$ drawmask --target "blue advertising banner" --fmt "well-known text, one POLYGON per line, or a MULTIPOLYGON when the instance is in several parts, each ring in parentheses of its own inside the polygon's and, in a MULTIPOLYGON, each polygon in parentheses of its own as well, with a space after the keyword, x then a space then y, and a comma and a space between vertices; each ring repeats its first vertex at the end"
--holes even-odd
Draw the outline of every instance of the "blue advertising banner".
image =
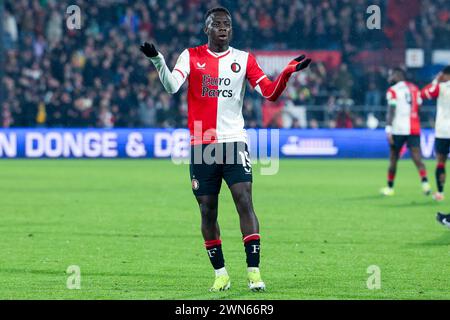
MULTIPOLYGON (((171 158, 188 158, 190 147, 189 131, 185 129, 0 129, 0 158, 171 158)), ((248 131, 251 156, 265 157, 278 154, 280 158, 302 158, 309 157, 332 158, 388 158, 388 146, 384 130, 348 129, 284 129, 278 130, 261 129, 248 131)), ((434 132, 430 130, 423 130, 421 140, 421 145, 424 158, 432 158, 434 154, 434 132)), ((409 156, 405 148, 403 155, 409 156)))

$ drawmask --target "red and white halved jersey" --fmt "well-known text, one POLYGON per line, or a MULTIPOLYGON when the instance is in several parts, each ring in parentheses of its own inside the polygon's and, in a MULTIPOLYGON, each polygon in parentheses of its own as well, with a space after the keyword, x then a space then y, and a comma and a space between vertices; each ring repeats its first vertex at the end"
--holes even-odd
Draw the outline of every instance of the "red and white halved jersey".
POLYGON ((437 108, 435 128, 435 135, 437 138, 450 139, 450 81, 440 83, 434 82, 421 90, 423 100, 424 99, 437 99, 437 108))
POLYGON ((206 143, 216 143, 242 141, 246 142, 247 138, 242 111, 244 97, 247 79, 260 94, 259 82, 266 77, 253 56, 247 52, 230 47, 226 52, 216 53, 209 50, 207 44, 184 50, 179 57, 172 72, 165 66, 164 59, 161 54, 151 59, 158 71, 162 82, 167 91, 171 93, 176 92, 187 79, 188 81, 188 124, 191 136, 191 143, 195 144, 206 143))
POLYGON ((394 108, 394 116, 392 124, 392 134, 397 135, 420 135, 420 125, 419 108, 422 103, 421 94, 417 86, 409 82, 401 81, 389 88, 387 92, 387 103, 394 108))

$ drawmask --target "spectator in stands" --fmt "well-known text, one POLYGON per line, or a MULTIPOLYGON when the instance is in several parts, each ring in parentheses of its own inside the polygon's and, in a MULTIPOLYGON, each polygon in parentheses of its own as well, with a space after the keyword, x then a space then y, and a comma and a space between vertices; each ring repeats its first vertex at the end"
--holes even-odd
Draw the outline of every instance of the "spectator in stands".
POLYGON ((373 77, 370 77, 368 81, 367 89, 365 91, 365 101, 366 111, 368 112, 372 112, 376 111, 371 107, 376 107, 381 105, 381 101, 382 95, 380 90, 376 81, 373 77))
POLYGON ((335 78, 334 82, 336 87, 341 93, 347 97, 350 97, 352 93, 353 81, 353 77, 349 70, 348 71, 348 67, 346 63, 342 63, 338 72, 335 77, 335 78))
MULTIPOLYGON (((6 37, 2 40, 6 49, 4 68, 5 74, 0 83, 4 90, 4 102, 1 107, 2 126, 34 126, 38 125, 108 127, 157 126, 170 127, 186 125, 186 92, 184 88, 170 100, 163 94, 156 73, 139 55, 138 46, 140 42, 154 38, 169 64, 173 65, 184 48, 201 44, 206 40, 202 31, 203 13, 212 6, 218 5, 219 1, 183 0, 153 1, 140 0, 76 1, 83 8, 82 31, 66 29, 64 20, 66 9, 71 3, 66 0, 18 0, 7 2, 3 22, 6 37)), ((377 105, 380 99, 378 92, 382 87, 376 81, 367 83, 368 94, 355 95, 353 83, 363 83, 355 65, 347 61, 352 54, 363 48, 375 49, 390 47, 382 31, 373 34, 365 28, 364 12, 369 4, 386 5, 386 0, 294 0, 222 0, 221 4, 228 7, 233 17, 234 37, 233 46, 250 49, 295 49, 302 48, 331 49, 341 51, 345 62, 337 73, 318 61, 313 64, 310 71, 299 75, 286 98, 295 105, 326 105, 330 95, 340 99, 341 94, 359 104, 377 105)), ((444 0, 424 0, 420 16, 411 24, 407 37, 409 42, 426 47, 448 47, 450 3, 444 0)), ((248 126, 262 126, 262 99, 256 92, 246 96, 246 105, 253 107, 244 110, 249 117, 248 126)), ((332 122, 336 117, 333 110, 333 116, 313 115, 321 123, 332 122)))
POLYGON ((18 41, 18 35, 19 35, 17 23, 15 16, 11 14, 10 10, 5 10, 4 17, 3 26, 4 24, 4 30, 6 37, 4 40, 5 47, 8 49, 12 49, 17 41, 18 41))

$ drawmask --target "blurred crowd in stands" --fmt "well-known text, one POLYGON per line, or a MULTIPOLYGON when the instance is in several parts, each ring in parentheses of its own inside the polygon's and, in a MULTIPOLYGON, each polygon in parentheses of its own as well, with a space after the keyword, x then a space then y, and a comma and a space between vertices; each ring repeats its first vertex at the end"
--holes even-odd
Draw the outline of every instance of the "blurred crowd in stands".
POLYGON ((450 1, 446 0, 422 0, 420 13, 416 18, 409 21, 408 28, 405 38, 407 47, 415 48, 433 49, 431 48, 450 49, 450 1))
MULTIPOLYGON (((206 43, 206 37, 203 32, 204 14, 210 7, 225 5, 232 12, 234 35, 231 46, 245 50, 321 49, 341 51, 344 62, 335 70, 328 70, 323 63, 316 61, 306 73, 294 76, 280 102, 285 105, 304 106, 327 106, 308 109, 308 128, 324 124, 329 127, 357 127, 366 125, 364 116, 352 112, 353 105, 363 105, 369 113, 373 107, 383 104, 386 87, 386 69, 380 66, 361 70, 349 62, 349 57, 359 50, 388 48, 392 45, 382 31, 372 31, 366 28, 366 10, 368 5, 377 4, 384 10, 388 0, 235 0, 231 1, 171 0, 139 0, 133 1, 117 0, 75 1, 81 8, 81 30, 69 30, 66 26, 66 9, 72 2, 59 0, 6 0, 3 21, 4 35, 2 41, 5 51, 3 76, 1 80, 3 102, 0 111, 1 127, 186 127, 187 117, 186 84, 178 94, 171 96, 164 92, 155 70, 139 51, 139 44, 144 41, 154 41, 171 68, 184 48, 206 43)), ((415 46, 448 46, 449 36, 438 38, 437 33, 449 34, 449 2, 424 0, 426 4, 419 17, 411 22, 405 41, 415 46), (446 3, 445 10, 441 10, 442 3, 446 3)), ((243 109, 247 127, 280 126, 276 121, 263 122, 261 110, 267 103, 249 87, 243 109)), ((293 119, 291 127, 302 126, 298 119, 293 119)))

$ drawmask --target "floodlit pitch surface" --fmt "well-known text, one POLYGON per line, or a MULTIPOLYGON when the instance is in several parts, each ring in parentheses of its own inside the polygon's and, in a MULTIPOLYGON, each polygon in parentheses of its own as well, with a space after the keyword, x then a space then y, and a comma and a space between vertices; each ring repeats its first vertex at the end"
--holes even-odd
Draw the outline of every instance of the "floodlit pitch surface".
MULTIPOLYGON (((358 299, 450 299, 448 268, 450 241, 450 231, 434 221, 436 210, 450 210, 449 200, 439 205, 421 194, 419 178, 410 160, 403 160, 399 167, 394 198, 383 198, 377 193, 385 183, 387 160, 283 160, 278 175, 262 177, 255 166, 254 204, 261 223, 262 244, 262 274, 268 289, 266 293, 250 293, 246 287, 246 266, 238 219, 226 185, 222 185, 219 213, 225 259, 232 282, 231 291, 217 294, 206 291, 213 282, 213 273, 201 239, 199 212, 191 190, 187 165, 177 166, 168 161, 150 160, 20 160, 1 160, 0 165, 1 196, 0 251, 0 299, 358 299), (81 289, 67 289, 67 269, 70 265, 79 266, 81 273, 81 289), (368 290, 367 280, 372 275, 366 272, 370 265, 379 266, 381 273, 381 289, 368 290)), ((434 182, 434 161, 427 163, 430 178, 434 182)))

